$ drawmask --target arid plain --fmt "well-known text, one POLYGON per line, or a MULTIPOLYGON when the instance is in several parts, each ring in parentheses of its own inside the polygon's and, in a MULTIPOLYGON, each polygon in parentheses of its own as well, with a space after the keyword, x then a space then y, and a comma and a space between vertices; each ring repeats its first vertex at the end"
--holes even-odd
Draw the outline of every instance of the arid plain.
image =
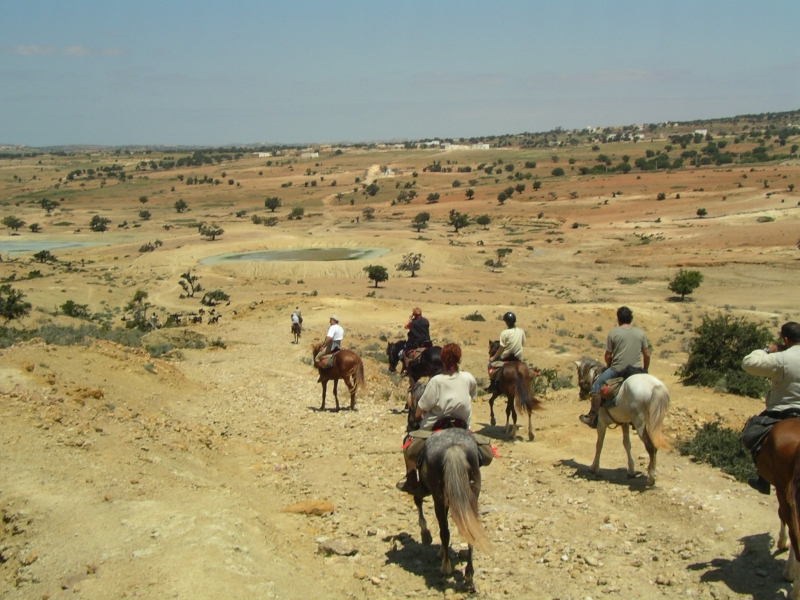
MULTIPOLYGON (((160 329, 145 336, 139 349, 104 340, 61 346, 35 338, 0 350, 0 507, 5 525, 0 537, 0 595, 4 598, 376 598, 468 595, 459 572, 447 579, 439 573, 437 530, 433 546, 421 546, 413 503, 393 488, 402 473, 399 446, 404 428, 403 381, 387 371, 384 340, 399 340, 412 306, 421 306, 436 342, 458 342, 464 349, 463 367, 484 381, 488 340, 498 337, 501 313, 513 309, 527 334, 526 362, 574 380, 573 359, 600 356, 617 307, 628 304, 653 345, 651 372, 668 384, 672 403, 665 427, 672 439, 691 435, 706 421, 738 428, 763 402, 681 384, 674 372, 686 359, 687 342, 705 314, 729 313, 777 326, 797 316, 800 202, 798 159, 579 176, 603 152, 614 163, 664 150, 674 129, 660 128, 638 143, 471 150, 362 148, 322 149, 318 157, 302 158, 297 150, 270 157, 219 151, 211 164, 151 169, 186 153, 99 152, 0 159, 0 213, 26 221, 16 232, 6 228, 0 241, 0 277, 33 304, 30 314, 10 328, 79 327, 89 321, 57 314, 68 299, 116 327, 139 289, 162 324, 174 313, 197 313, 204 292, 220 289, 231 298, 216 307, 220 321, 160 329), (357 411, 323 411, 309 344, 322 339, 332 312, 345 328, 345 345, 364 357, 368 389, 358 391, 357 411), (387 249, 385 255, 365 260, 310 262, 200 261, 223 254, 268 250, 342 247, 387 249), (666 287, 681 267, 702 271, 704 283, 683 303, 666 287), (299 345, 292 344, 289 315, 296 305, 303 310, 305 332, 299 345), (408 252, 423 254, 416 278, 394 268, 408 252), (390 277, 376 288, 363 271, 366 265, 386 266, 390 277), (178 281, 189 270, 204 289, 188 299, 178 281), (287 506, 321 500, 322 516, 284 511, 287 506), (472 223, 456 232, 448 222, 451 209, 468 215, 472 223), (201 221, 225 230, 213 242, 197 233, 201 221), (486 265, 501 247, 512 249, 497 269, 486 265), (417 232, 410 223, 422 211, 431 215, 427 227, 417 232), (102 234, 89 229, 95 215, 111 220, 102 234), (48 247, 58 262, 35 262, 33 254, 48 247), (263 204, 268 196, 282 199, 274 214, 263 204), (515 192, 501 206, 496 196, 511 185, 515 192), (400 192, 414 190, 415 199, 397 202, 400 192), (297 206, 305 210, 301 219, 287 218, 297 206), (485 227, 473 222, 481 214, 492 219, 485 227), (59 202, 47 214, 42 198, 59 202), (220 180, 187 185, 187 178, 220 180)), ((477 597, 557 598, 644 597, 774 598, 789 586, 779 578, 785 553, 772 556, 778 525, 776 500, 674 451, 661 453, 657 486, 646 490, 644 476, 627 480, 620 432, 608 433, 599 477, 588 474, 596 434, 576 420, 585 409, 574 386, 549 391, 534 418, 535 442, 506 440, 502 426, 491 427, 485 397, 473 406, 473 429, 496 439, 501 458, 485 469, 480 508, 495 553, 475 555, 477 597)), ((645 465, 645 448, 633 439, 638 469, 645 465)))

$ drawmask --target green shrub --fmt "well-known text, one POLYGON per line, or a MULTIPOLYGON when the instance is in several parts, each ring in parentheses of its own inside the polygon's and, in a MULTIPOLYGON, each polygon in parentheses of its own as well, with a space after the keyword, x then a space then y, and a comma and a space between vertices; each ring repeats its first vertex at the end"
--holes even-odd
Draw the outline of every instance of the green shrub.
POLYGON ((169 343, 163 343, 153 346, 148 346, 146 349, 152 358, 158 358, 167 353, 173 349, 173 345, 169 343))
POLYGON ((741 445, 739 439, 739 432, 723 427, 718 423, 707 423, 690 439, 682 439, 678 441, 677 448, 681 455, 693 457, 695 461, 707 463, 734 477, 739 481, 744 481, 756 475, 756 471, 749 453, 741 445))
POLYGON ((485 319, 478 311, 474 311, 476 312, 469 314, 464 317, 463 316, 463 320, 472 321, 477 321, 481 322, 485 321, 485 319))
POLYGON ((689 341, 689 355, 686 363, 679 368, 676 374, 682 379, 685 384, 710 387, 736 394, 756 398, 761 398, 770 386, 767 379, 746 374, 741 369, 742 359, 753 350, 767 345, 772 339, 770 332, 764 325, 748 321, 745 317, 734 318, 730 315, 720 313, 713 319, 707 314, 702 317, 702 324, 694 330, 695 337, 689 341))

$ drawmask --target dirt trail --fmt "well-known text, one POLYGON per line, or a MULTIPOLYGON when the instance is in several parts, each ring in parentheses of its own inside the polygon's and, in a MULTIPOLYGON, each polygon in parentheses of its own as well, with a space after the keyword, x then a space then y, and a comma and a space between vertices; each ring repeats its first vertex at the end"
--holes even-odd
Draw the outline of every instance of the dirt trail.
MULTIPOLYGON (((88 347, 48 347, 35 343, 3 352, 2 447, 0 504, 7 524, 2 540, 4 597, 228 597, 373 597, 465 593, 459 574, 445 579, 438 571, 436 533, 433 547, 420 546, 414 505, 392 487, 402 473, 398 447, 406 418, 399 410, 400 383, 372 358, 366 358, 368 390, 358 392, 358 411, 319 412, 320 389, 308 361, 317 313, 305 317, 309 327, 300 346, 291 345, 285 317, 266 304, 220 326, 227 350, 184 350, 185 361, 174 366, 110 344, 88 347), (336 510, 321 517, 282 513, 286 506, 306 499, 331 501, 336 510), (318 550, 323 540, 336 541, 357 552, 352 556, 327 555, 318 550)), ((574 389, 549 394, 545 410, 534 416, 535 442, 506 442, 501 427, 489 427, 487 403, 476 401, 474 429, 497 439, 501 458, 485 470, 481 509, 483 523, 496 547, 494 556, 476 554, 478 597, 586 597, 619 593, 623 597, 735 596, 771 597, 779 588, 780 561, 769 559, 770 532, 777 532, 774 498, 767 499, 712 469, 671 453, 661 453, 658 487, 645 491, 643 477, 627 480, 619 432, 609 432, 599 478, 587 473, 593 450, 593 433, 576 421, 581 407, 574 389)), ((704 406, 713 394, 682 390, 674 396, 671 429, 688 427, 694 405, 704 406)), ((346 329, 351 346, 364 349, 378 334, 368 321, 346 329)), ((471 350, 465 367, 479 373, 480 352, 471 350)), ((638 439, 633 440, 638 469, 644 467, 646 454, 638 439)), ((731 407, 738 416, 752 409, 744 399, 731 407)), ((357 322, 346 307, 342 320, 357 322)), ((656 371, 674 389, 674 378, 656 371)), ((436 522, 428 504, 428 521, 436 522)))

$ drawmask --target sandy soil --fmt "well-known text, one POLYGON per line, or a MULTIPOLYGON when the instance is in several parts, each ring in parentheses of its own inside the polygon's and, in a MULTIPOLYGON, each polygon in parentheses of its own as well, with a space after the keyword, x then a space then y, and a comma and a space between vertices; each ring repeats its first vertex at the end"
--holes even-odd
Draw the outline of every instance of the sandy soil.
MULTIPOLYGON (((495 191, 478 188, 475 200, 446 190, 453 173, 418 184, 444 191, 440 203, 393 206, 378 197, 374 221, 354 223, 362 208, 321 189, 304 200, 305 190, 292 190, 308 214, 300 221, 285 221, 270 229, 233 215, 241 207, 252 211, 292 173, 256 174, 261 166, 243 161, 226 169, 255 190, 245 200, 228 200, 236 191, 191 191, 192 218, 220 222, 226 234, 210 243, 185 226, 162 230, 173 200, 154 195, 147 206, 157 215, 137 228, 60 234, 51 225, 35 239, 102 240, 105 245, 58 251, 59 265, 31 264, 29 255, 3 256, 0 277, 18 276, 15 284, 35 306, 22 325, 79 322, 51 313, 67 299, 89 304, 93 312, 124 305, 137 289, 145 289, 157 315, 198 310, 198 298, 180 298, 179 274, 191 267, 207 290, 222 288, 232 297, 219 323, 155 332, 146 346, 200 337, 207 347, 176 349, 161 358, 109 342, 60 347, 33 340, 0 351, 0 504, 4 525, 0 538, 0 595, 4 598, 374 598, 467 595, 460 570, 448 578, 438 573, 438 537, 431 505, 425 504, 435 544, 421 546, 413 503, 393 488, 403 471, 399 446, 404 428, 403 383, 382 361, 386 339, 400 339, 411 306, 421 305, 437 342, 456 341, 464 348, 464 368, 484 380, 487 342, 500 332, 499 315, 512 308, 528 334, 527 362, 572 376, 572 359, 596 356, 618 306, 627 303, 655 346, 651 371, 666 383, 673 398, 666 429, 674 440, 713 420, 738 428, 761 402, 679 384, 674 372, 685 361, 686 340, 705 314, 728 311, 776 325, 796 316, 798 207, 788 191, 768 199, 757 185, 738 187, 745 170, 706 170, 569 180, 497 205, 495 191), (322 339, 330 313, 337 313, 346 332, 346 346, 364 356, 368 387, 358 391, 357 411, 318 411, 321 390, 310 362, 310 342, 322 339), (374 263, 388 267, 392 277, 377 288, 363 276, 364 261, 325 263, 250 263, 198 266, 203 257, 244 250, 339 246, 392 248, 374 263), (681 265, 701 269, 706 279, 688 302, 675 302, 666 286, 681 265), (473 225, 456 235, 444 222, 449 209, 494 217, 487 231, 473 225), (393 269, 406 252, 423 252, 423 268, 414 279, 393 269), (288 315, 297 305, 303 309, 306 329, 300 345, 292 345, 288 315), (492 272, 483 264, 500 247, 513 247, 505 267, 492 272), (418 235, 407 224, 422 209, 431 212, 431 226, 418 235), (657 203, 654 191, 677 187, 683 197, 657 203), (140 244, 158 238, 164 242, 154 253, 137 253, 140 244), (698 206, 708 208, 709 218, 696 218, 698 206), (21 279, 34 268, 45 277, 21 279), (477 311, 486 321, 464 320, 477 311), (285 510, 302 501, 299 513, 285 510)), ((773 556, 778 524, 775 500, 673 451, 660 453, 658 486, 645 490, 645 476, 627 480, 620 432, 609 432, 598 477, 587 473, 594 451, 594 433, 576 420, 584 408, 574 387, 547 393, 544 410, 534 416, 535 441, 507 440, 502 425, 491 427, 485 398, 475 401, 473 429, 496 439, 501 458, 484 470, 480 514, 496 551, 475 556, 477 598, 655 597, 774 598, 788 588, 780 578, 785 553, 773 556)), ((324 165, 327 174, 343 181, 386 163, 407 181, 412 161, 365 155, 350 165, 324 165)), ((72 199, 53 219, 87 223, 94 206, 89 195, 72 199)), ((115 224, 139 209, 136 189, 122 205, 111 201, 102 208, 115 224)), ((643 445, 633 440, 639 470, 647 464, 643 445)), ((779 166, 791 182, 798 166, 779 166)), ((454 531, 453 550, 464 548, 454 531)))

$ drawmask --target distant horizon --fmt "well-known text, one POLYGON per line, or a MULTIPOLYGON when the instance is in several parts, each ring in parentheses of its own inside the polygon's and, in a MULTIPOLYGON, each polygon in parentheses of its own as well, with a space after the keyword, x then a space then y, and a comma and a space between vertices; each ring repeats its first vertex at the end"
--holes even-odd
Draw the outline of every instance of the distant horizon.
POLYGON ((800 21, 800 3, 788 0, 754 4, 721 0, 659 2, 566 0, 559 2, 510 0, 491 6, 472 0, 384 2, 311 0, 304 4, 244 1, 220 11, 218 4, 201 0, 141 1, 134 4, 78 0, 70 3, 7 3, 0 14, 0 133, 4 144, 32 147, 87 146, 162 146, 221 147, 246 144, 293 145, 403 139, 482 137, 507 133, 629 124, 711 119, 724 115, 790 111, 800 97, 800 61, 791 50, 795 23, 800 21))
MULTIPOLYGON (((740 119, 760 115, 772 115, 788 113, 800 113, 800 107, 778 111, 765 111, 758 113, 748 113, 682 120, 667 120, 656 122, 647 122, 616 124, 586 124, 580 127, 568 128, 557 126, 551 129, 542 131, 512 132, 467 137, 463 136, 426 136, 418 138, 401 138, 343 141, 268 142, 236 142, 224 144, 182 144, 178 143, 106 144, 78 143, 57 144, 46 146, 35 146, 0 142, 0 149, 9 148, 28 148, 39 150, 79 147, 106 149, 135 148, 155 148, 164 147, 165 151, 202 148, 244 148, 255 149, 261 147, 282 147, 293 148, 323 145, 340 146, 349 146, 363 144, 386 144, 412 142, 418 142, 422 140, 453 140, 466 141, 477 138, 495 138, 503 136, 516 136, 524 133, 543 134, 560 129, 565 132, 581 131, 589 127, 618 129, 632 125, 644 126, 654 124, 660 125, 667 124, 711 123, 731 119, 740 119)), ((800 122, 792 125, 800 126, 800 122)))

